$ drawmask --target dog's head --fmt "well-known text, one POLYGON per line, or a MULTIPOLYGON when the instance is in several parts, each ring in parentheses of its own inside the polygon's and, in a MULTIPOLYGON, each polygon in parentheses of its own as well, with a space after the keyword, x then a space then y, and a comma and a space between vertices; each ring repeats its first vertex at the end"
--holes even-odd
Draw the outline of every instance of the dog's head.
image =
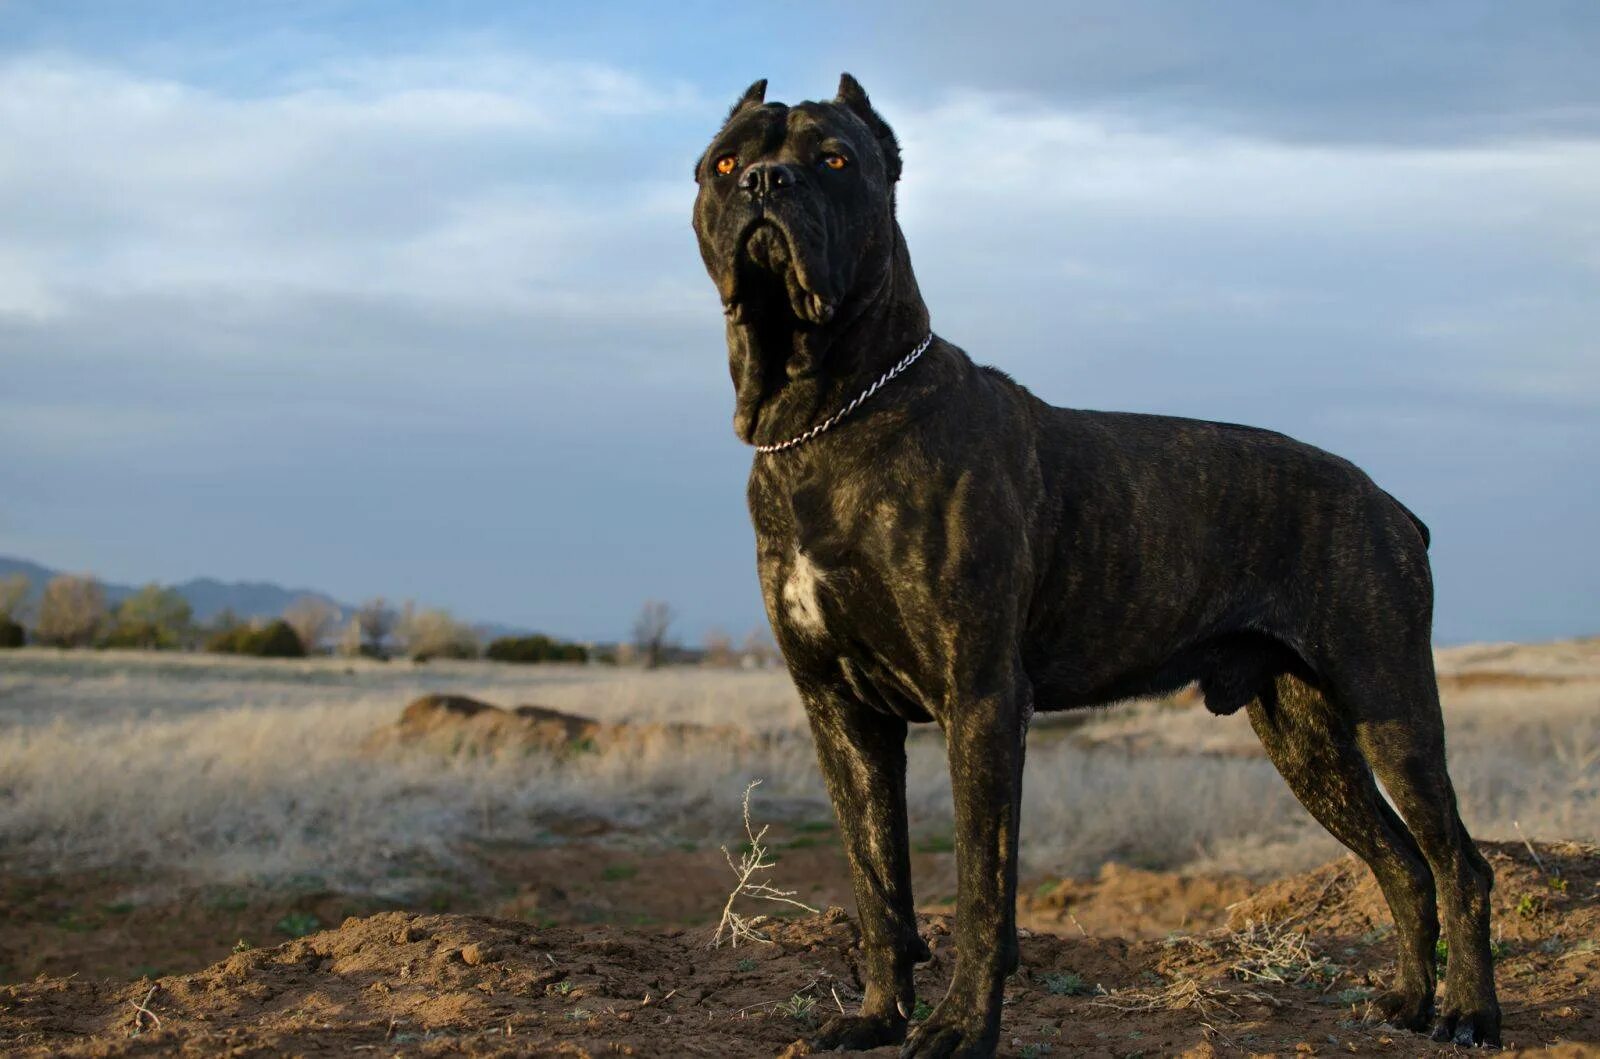
POLYGON ((849 298, 882 274, 892 248, 894 186, 900 171, 899 149, 892 132, 874 110, 859 83, 845 73, 834 101, 785 104, 764 102, 766 81, 756 81, 738 102, 694 170, 699 187, 693 222, 705 263, 732 321, 787 315, 796 327, 825 327, 849 298))

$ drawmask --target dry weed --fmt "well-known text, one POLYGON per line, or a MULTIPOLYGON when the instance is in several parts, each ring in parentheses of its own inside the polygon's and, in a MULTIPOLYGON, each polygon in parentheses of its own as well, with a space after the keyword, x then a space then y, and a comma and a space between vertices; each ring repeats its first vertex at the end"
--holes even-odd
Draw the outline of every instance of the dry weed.
POLYGON ((771 825, 765 825, 758 831, 754 830, 750 810, 750 801, 753 790, 763 782, 755 779, 746 787, 743 796, 743 817, 747 838, 747 846, 736 863, 726 844, 721 848, 738 881, 728 897, 709 947, 718 948, 725 939, 734 947, 742 940, 770 944, 769 939, 756 928, 764 916, 748 917, 735 910, 735 904, 741 897, 785 904, 814 914, 820 911, 795 899, 798 890, 779 890, 773 886, 770 878, 758 882, 754 876, 775 866, 767 857, 769 852, 763 841, 771 825))
POLYGON ((1145 1012, 1158 1010, 1169 1011, 1194 1010, 1202 1019, 1211 1020, 1220 1017, 1236 1017, 1238 1005, 1247 1004, 1277 1006, 1277 1001, 1266 994, 1250 990, 1229 990, 1200 984, 1193 979, 1183 978, 1154 989, 1130 989, 1116 990, 1090 999, 1088 1003, 1125 1013, 1145 1012))

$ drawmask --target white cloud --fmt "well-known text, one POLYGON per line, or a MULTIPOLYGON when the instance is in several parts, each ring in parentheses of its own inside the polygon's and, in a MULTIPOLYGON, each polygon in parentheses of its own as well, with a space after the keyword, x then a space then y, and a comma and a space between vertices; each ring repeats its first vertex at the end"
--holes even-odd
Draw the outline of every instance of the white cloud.
POLYGON ((944 292, 963 326, 1035 347, 1051 333, 1063 340, 1109 328, 1182 338, 1191 325, 1207 357, 1218 353, 1204 333, 1224 324, 1243 331, 1235 340, 1302 340, 1277 356, 1324 357, 1333 336, 1368 345, 1348 356, 1386 359, 1373 367, 1446 387, 1463 384, 1566 392, 1577 382, 1590 400, 1600 399, 1592 336, 1600 331, 1600 301, 1578 294, 1593 283, 1600 228, 1600 142, 1575 140, 1419 148, 1285 143, 1183 128, 1159 129, 1092 112, 1066 112, 1013 96, 961 93, 930 105, 883 105, 907 156, 901 210, 925 286, 944 292), (1452 346, 1441 343, 1442 328, 1471 317, 1452 346), (1541 347, 1538 357, 1521 354, 1531 342, 1541 347))
POLYGON ((681 85, 654 90, 628 74, 596 66, 546 65, 490 57, 481 61, 432 58, 360 63, 307 76, 279 94, 238 98, 57 58, 24 58, 0 65, 0 222, 11 243, 0 265, 0 313, 31 318, 63 313, 88 297, 211 293, 256 298, 278 291, 473 304, 528 311, 576 305, 602 273, 650 286, 636 269, 640 231, 658 227, 666 171, 680 183, 685 166, 641 163, 626 150, 626 140, 694 102, 681 85))

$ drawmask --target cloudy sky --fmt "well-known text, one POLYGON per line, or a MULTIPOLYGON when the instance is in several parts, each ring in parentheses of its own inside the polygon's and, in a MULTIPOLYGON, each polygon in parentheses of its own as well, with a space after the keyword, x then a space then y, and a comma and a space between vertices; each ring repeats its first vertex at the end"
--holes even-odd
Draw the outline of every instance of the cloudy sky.
POLYGON ((712 624, 743 631, 761 619, 742 491, 750 453, 734 440, 720 314, 689 232, 692 162, 744 86, 765 75, 774 100, 830 96, 842 69, 859 76, 905 144, 901 215, 938 332, 1057 403, 1243 421, 1276 428, 1354 459, 1432 525, 1441 641, 1600 633, 1600 62, 1600 7, 1590 3, 1239 3, 671 5, 591 3, 570 16, 505 4, 73 2, 0 0, 0 552, 119 579, 262 578, 323 588, 347 600, 382 593, 575 636, 619 636, 645 597, 671 600, 691 641, 712 624))

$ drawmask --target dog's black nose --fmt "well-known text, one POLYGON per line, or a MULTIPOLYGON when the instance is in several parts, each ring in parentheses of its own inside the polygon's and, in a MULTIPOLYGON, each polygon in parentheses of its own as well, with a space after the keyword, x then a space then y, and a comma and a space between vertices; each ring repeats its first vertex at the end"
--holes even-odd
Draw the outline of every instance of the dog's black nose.
POLYGON ((791 167, 778 163, 753 163, 745 169, 739 180, 739 187, 753 197, 763 197, 793 185, 795 181, 794 173, 791 167))

